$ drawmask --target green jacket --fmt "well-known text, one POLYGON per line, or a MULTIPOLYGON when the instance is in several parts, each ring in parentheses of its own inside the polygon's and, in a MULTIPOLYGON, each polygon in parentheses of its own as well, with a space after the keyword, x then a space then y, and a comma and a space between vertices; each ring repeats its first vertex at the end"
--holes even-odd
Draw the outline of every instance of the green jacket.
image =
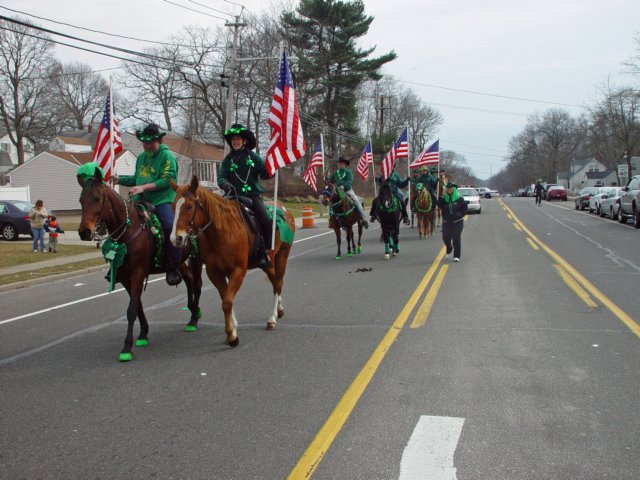
POLYGON ((347 168, 339 168, 332 173, 329 179, 329 182, 332 183, 338 187, 343 186, 345 191, 352 190, 353 173, 347 168))
POLYGON ((427 187, 430 191, 437 192, 438 180, 431 173, 427 172, 428 173, 424 173, 417 177, 416 183, 421 183, 427 187))
POLYGON ((166 145, 161 144, 158 151, 154 155, 150 157, 144 151, 137 157, 135 170, 136 174, 132 176, 121 176, 117 179, 119 184, 125 186, 130 187, 152 183, 156 184, 156 189, 152 191, 145 191, 142 195, 143 200, 154 205, 158 205, 166 203, 172 203, 176 195, 169 182, 170 179, 177 183, 177 173, 178 171, 177 162, 174 156, 166 145))
POLYGON ((229 184, 233 186, 238 194, 248 197, 252 197, 257 196, 264 192, 264 188, 260 184, 259 179, 269 179, 269 174, 266 168, 264 160, 256 152, 243 149, 243 150, 230 152, 222 161, 218 175, 218 186, 222 188, 224 184, 229 184))

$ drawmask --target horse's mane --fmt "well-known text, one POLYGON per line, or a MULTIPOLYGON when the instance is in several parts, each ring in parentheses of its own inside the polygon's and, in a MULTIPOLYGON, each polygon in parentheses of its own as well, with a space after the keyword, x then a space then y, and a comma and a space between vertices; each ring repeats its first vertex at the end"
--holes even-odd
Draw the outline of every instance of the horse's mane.
MULTIPOLYGON (((223 197, 199 186, 196 192, 198 198, 200 198, 203 208, 211 220, 217 225, 225 224, 240 223, 238 212, 234 202, 225 200, 223 197)), ((189 189, 189 185, 179 187, 178 193, 184 195, 189 189)))

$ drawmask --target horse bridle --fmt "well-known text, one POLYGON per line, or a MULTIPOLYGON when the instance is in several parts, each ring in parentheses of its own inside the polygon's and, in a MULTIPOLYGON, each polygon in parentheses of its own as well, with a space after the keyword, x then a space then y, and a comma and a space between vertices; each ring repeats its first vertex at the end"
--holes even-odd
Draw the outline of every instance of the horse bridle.
MULTIPOLYGON (((119 240, 123 237, 131 223, 129 216, 129 211, 127 203, 121 196, 119 196, 122 201, 124 205, 126 214, 125 219, 121 225, 116 228, 113 232, 109 232, 108 238, 115 242, 119 242, 119 240), (123 230, 116 236, 113 235, 121 229, 123 230)), ((102 222, 102 216, 104 211, 104 207, 107 200, 106 194, 102 190, 102 203, 94 231, 92 241, 94 240, 96 232, 100 226, 107 229, 106 224, 102 222)), ((99 185, 103 188, 108 188, 103 184, 99 185)), ((89 180, 87 183, 91 182, 93 180, 89 180)), ((133 239, 129 239, 130 242, 133 239)))
POLYGON ((197 233, 194 228, 194 223, 198 208, 202 211, 202 212, 206 217, 206 212, 201 202, 200 198, 196 195, 194 195, 195 199, 196 207, 193 212, 192 217, 189 222, 187 228, 187 232, 190 237, 192 236, 196 237, 208 228, 212 224, 213 220, 209 218, 209 222, 202 227, 197 233))
POLYGON ((334 190, 333 192, 329 190, 325 187, 322 192, 322 196, 328 196, 329 198, 328 206, 330 207, 330 211, 334 211, 334 216, 338 217, 341 216, 347 216, 356 208, 354 206, 346 212, 337 214, 335 211, 335 207, 339 205, 343 202, 344 198, 342 198, 338 192, 338 187, 334 185, 334 190), (335 193, 339 198, 337 202, 331 204, 331 199, 335 193))

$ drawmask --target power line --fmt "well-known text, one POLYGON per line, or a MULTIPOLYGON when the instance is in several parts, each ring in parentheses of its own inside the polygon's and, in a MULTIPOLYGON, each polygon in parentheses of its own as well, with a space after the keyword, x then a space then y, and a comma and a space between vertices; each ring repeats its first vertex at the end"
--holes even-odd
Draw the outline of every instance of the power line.
POLYGON ((193 0, 187 0, 191 3, 193 3, 207 9, 230 16, 230 17, 234 17, 234 15, 230 14, 230 13, 219 10, 216 9, 200 3, 193 0))
POLYGON ((193 9, 168 0, 164 0, 164 2, 174 5, 178 7, 198 13, 202 15, 227 21, 225 18, 210 14, 202 12, 198 10, 193 9))
POLYGON ((540 100, 521 97, 515 97, 497 94, 467 90, 422 83, 402 80, 399 80, 400 82, 410 84, 445 90, 478 95, 522 101, 546 104, 569 107, 584 108, 584 106, 580 105, 570 104, 540 100))

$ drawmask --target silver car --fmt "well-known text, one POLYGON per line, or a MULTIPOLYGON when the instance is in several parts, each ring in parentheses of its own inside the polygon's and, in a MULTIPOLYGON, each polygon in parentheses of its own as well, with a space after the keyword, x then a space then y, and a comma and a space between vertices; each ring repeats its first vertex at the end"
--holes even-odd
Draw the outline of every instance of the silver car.
POLYGON ((475 188, 469 187, 459 187, 458 190, 459 195, 464 199, 467 204, 468 210, 470 212, 481 213, 481 201, 480 196, 478 192, 475 188))
POLYGON ((620 209, 620 205, 621 187, 607 187, 610 193, 601 194, 599 205, 599 214, 602 218, 608 216, 614 220, 618 220, 619 216, 620 209))

